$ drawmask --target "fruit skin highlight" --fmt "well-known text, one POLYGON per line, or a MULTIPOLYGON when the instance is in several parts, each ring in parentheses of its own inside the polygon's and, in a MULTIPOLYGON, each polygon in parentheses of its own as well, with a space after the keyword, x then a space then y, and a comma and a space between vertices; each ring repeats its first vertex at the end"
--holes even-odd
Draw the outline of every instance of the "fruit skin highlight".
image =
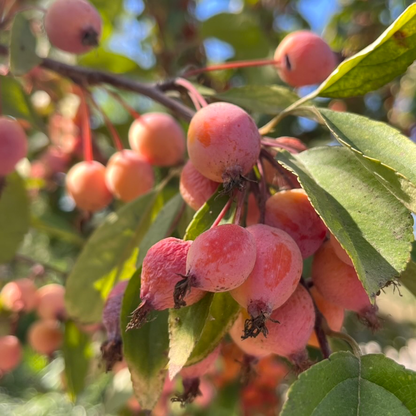
POLYGON ((183 130, 175 119, 168 114, 154 112, 142 115, 133 122, 129 130, 128 136, 131 149, 132 149, 140 155, 152 165, 165 167, 174 166, 180 163, 183 159, 185 151, 185 136, 183 130))
POLYGON ((0 337, 0 373, 6 373, 11 371, 17 367, 20 363, 22 358, 22 348, 20 342, 18 338, 12 335, 8 335, 0 337))
POLYGON ((323 82, 332 72, 336 68, 337 64, 335 55, 326 42, 317 35, 309 31, 303 30, 290 33, 284 38, 277 48, 274 55, 274 59, 279 62, 277 69, 279 75, 282 80, 293 87, 300 87, 308 85, 317 84, 323 82))
POLYGON ((18 122, 9 118, 1 116, 0 119, 0 178, 9 174, 14 171, 16 164, 27 155, 28 146, 26 134, 25 132, 18 122))
POLYGON ((189 127, 187 144, 189 156, 196 169, 204 176, 216 182, 227 182, 238 180, 242 175, 246 175, 257 161, 260 151, 260 141, 261 137, 251 116, 238 106, 228 103, 221 102, 211 104, 198 111, 192 119, 189 127))
POLYGON ((82 0, 56 0, 48 9, 45 15, 44 24, 45 30, 50 42, 53 46, 69 53, 80 54, 86 53, 98 45, 102 30, 102 20, 100 15, 96 9, 88 1, 82 0))
POLYGON ((104 209, 112 200, 112 195, 107 186, 105 181, 106 169, 101 163, 94 161, 85 161, 75 164, 69 171, 66 178, 66 187, 69 194, 74 200, 77 207, 90 212, 95 212, 104 209))

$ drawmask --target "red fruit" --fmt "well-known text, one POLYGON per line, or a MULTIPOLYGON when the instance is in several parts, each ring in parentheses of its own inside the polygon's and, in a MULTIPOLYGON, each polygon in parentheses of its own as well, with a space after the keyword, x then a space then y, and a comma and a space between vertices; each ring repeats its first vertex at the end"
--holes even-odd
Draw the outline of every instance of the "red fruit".
POLYGON ((74 200, 78 208, 91 212, 95 212, 105 208, 112 201, 112 196, 105 182, 105 176, 106 170, 104 166, 98 162, 94 161, 85 161, 74 165, 69 171, 66 178, 66 187, 69 194, 74 200))
POLYGON ((284 38, 275 51, 274 59, 279 62, 278 71, 279 75, 284 82, 294 87, 298 87, 320 83, 326 79, 337 66, 335 55, 325 41, 317 35, 309 31, 297 31, 290 34, 284 38))
POLYGON ((28 336, 28 342, 33 349, 37 352, 41 354, 50 355, 55 351, 60 348, 63 340, 63 335, 61 330, 59 326, 59 322, 55 320, 40 320, 31 325, 29 329, 28 336))
POLYGON ((252 235, 245 228, 232 224, 227 224, 215 227, 199 235, 195 240, 189 250, 186 263, 187 275, 183 280, 177 283, 174 294, 176 307, 185 306, 184 297, 192 287, 211 292, 225 292, 238 287, 245 281, 253 269, 256 259, 256 243, 252 235))
POLYGON ((183 159, 185 148, 185 136, 183 130, 174 118, 167 114, 163 113, 147 113, 136 119, 132 124, 128 133, 130 146, 151 164, 158 166, 173 166, 179 164, 183 159))
POLYGON ((326 300, 343 308, 357 312, 361 318, 366 319, 370 326, 378 328, 378 320, 375 314, 377 307, 372 305, 368 296, 362 285, 354 268, 349 266, 339 259, 329 241, 326 241, 315 255, 312 265, 312 279, 316 288, 326 300))
POLYGON ((316 252, 323 242, 326 236, 327 231, 326 227, 310 203, 306 193, 303 189, 290 189, 292 190, 282 191, 275 194, 266 201, 265 220, 266 224, 286 231, 297 243, 304 259, 316 252))
MULTIPOLYGON (((143 261, 141 277, 141 294, 140 292, 141 303, 137 309, 133 312, 133 316, 127 327, 129 329, 140 328, 146 321, 146 317, 151 310, 163 310, 175 307, 173 296, 176 284, 186 272, 186 258, 192 242, 170 237, 158 242, 149 249, 143 261)), ((206 294, 203 291, 196 289, 185 296, 186 305, 191 305, 199 301, 206 294)))
POLYGON ((214 181, 230 183, 240 180, 241 176, 247 174, 256 162, 260 151, 260 135, 252 118, 241 108, 232 104, 220 102, 208 105, 197 112, 191 121, 188 132, 188 152, 191 161, 201 174, 214 181))
POLYGON ((353 267, 353 264, 351 259, 347 253, 343 248, 338 241, 334 236, 335 235, 330 234, 330 243, 338 258, 348 265, 352 267, 353 267))
POLYGON ((20 364, 22 356, 22 350, 20 342, 17 337, 10 335, 6 336, 0 337, 0 373, 6 373, 11 371, 17 367, 20 364))
POLYGON ((190 160, 187 161, 181 173, 180 180, 180 192, 184 200, 190 207, 196 211, 198 211, 214 193, 217 189, 219 185, 218 183, 211 180, 202 175, 194 166, 190 160))
POLYGON ((51 44, 56 47, 64 51, 76 54, 82 54, 87 52, 98 45, 102 30, 102 20, 97 10, 88 1, 82 0, 56 0, 49 8, 46 12, 44 23, 45 30, 51 44))
POLYGON ((108 162, 106 170, 106 183, 109 190, 118 198, 126 202, 133 200, 151 190, 154 185, 154 175, 152 166, 138 154, 131 150, 124 150, 114 154, 108 162))
POLYGON ((209 355, 199 362, 190 366, 183 368, 180 373, 183 379, 199 378, 207 374, 213 367, 215 363, 219 356, 221 350, 221 346, 219 344, 209 355))
POLYGON ((39 299, 39 302, 37 308, 37 313, 41 319, 62 319, 66 316, 65 303, 65 288, 58 284, 49 284, 42 287, 37 291, 39 299))
POLYGON ((27 147, 28 149, 27 138, 25 132, 18 122, 6 117, 0 117, 0 177, 8 175, 14 170, 17 163, 27 155, 27 147))
POLYGON ((255 197, 254 194, 250 193, 248 199, 247 206, 246 225, 249 226, 254 225, 259 223, 260 217, 260 211, 255 197))
MULTIPOLYGON (((335 304, 331 303, 322 296, 316 288, 315 286, 310 289, 310 293, 312 296, 315 304, 324 317, 330 329, 337 332, 341 330, 344 319, 344 309, 335 304)), ((319 343, 317 338, 315 332, 313 332, 308 342, 309 345, 319 348, 319 343)))
POLYGON ((0 294, 1 300, 5 308, 12 311, 17 312, 23 311, 24 312, 29 312, 35 309, 39 301, 36 287, 32 280, 25 278, 7 283, 2 289, 0 294))
POLYGON ((262 332, 266 337, 267 333, 265 322, 273 310, 285 303, 295 290, 301 276, 303 265, 302 256, 296 243, 286 232, 263 224, 258 224, 246 228, 254 237, 257 248, 257 255, 254 269, 246 281, 241 286, 229 292, 233 298, 248 311, 252 318, 251 324, 246 326, 245 337, 258 335, 262 332))

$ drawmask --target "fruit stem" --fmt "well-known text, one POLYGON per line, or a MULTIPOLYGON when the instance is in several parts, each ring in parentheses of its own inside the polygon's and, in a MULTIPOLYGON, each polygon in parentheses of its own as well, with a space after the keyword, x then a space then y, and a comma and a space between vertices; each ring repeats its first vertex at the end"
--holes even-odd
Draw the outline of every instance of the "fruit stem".
POLYGON ((331 336, 329 337, 341 339, 347 342, 350 346, 353 351, 353 354, 358 358, 360 358, 362 354, 361 350, 359 346, 355 340, 349 335, 345 333, 341 332, 334 331, 326 327, 325 331, 326 335, 331 336))
POLYGON ((141 115, 134 109, 120 96, 116 93, 110 90, 111 89, 106 89, 106 90, 115 100, 119 102, 128 113, 135 119, 137 119, 141 117, 141 115))
POLYGON ((259 157, 257 164, 261 178, 261 181, 259 185, 260 191, 260 197, 258 201, 258 202, 260 213, 259 223, 264 225, 265 221, 265 210, 266 200, 268 199, 269 195, 269 191, 267 185, 265 176, 265 172, 263 160, 259 157))
POLYGON ((213 65, 188 71, 182 77, 186 78, 206 72, 218 71, 219 70, 234 69, 250 67, 257 67, 271 65, 279 66, 280 65, 279 61, 268 59, 261 60, 250 60, 229 62, 224 64, 213 65))
POLYGON ((267 159, 278 172, 280 175, 284 180, 290 189, 297 187, 292 183, 290 179, 287 175, 284 168, 279 164, 269 152, 265 149, 261 149, 260 156, 261 157, 267 159))
POLYGON ((292 153, 299 153, 299 151, 291 146, 289 145, 277 142, 274 141, 266 138, 264 138, 261 140, 261 144, 266 147, 280 148, 288 151, 292 153))
POLYGON ((82 131, 83 147, 84 157, 85 161, 90 162, 93 160, 93 156, 92 143, 90 123, 88 106, 86 100, 86 95, 85 90, 81 88, 80 91, 81 104, 82 124, 82 131))
POLYGON ((200 110, 202 106, 203 107, 204 107, 208 105, 205 99, 204 98, 190 82, 182 78, 178 78, 175 80, 175 84, 184 87, 188 92, 188 94, 192 101, 196 109, 196 110, 200 110))
POLYGON ((222 220, 229 209, 232 203, 233 199, 234 198, 230 197, 226 204, 214 222, 210 228, 214 228, 214 227, 218 226, 221 221, 222 220))
POLYGON ((237 206, 234 218, 233 223, 240 226, 242 214, 245 199, 247 191, 246 181, 243 185, 243 189, 239 192, 237 200, 237 206))

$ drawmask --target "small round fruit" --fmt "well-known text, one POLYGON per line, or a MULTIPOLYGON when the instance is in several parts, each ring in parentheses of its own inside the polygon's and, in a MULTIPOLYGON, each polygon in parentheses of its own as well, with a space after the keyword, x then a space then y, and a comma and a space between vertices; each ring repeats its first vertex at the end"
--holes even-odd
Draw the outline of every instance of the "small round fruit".
POLYGON ((55 320, 40 320, 31 325, 28 332, 28 342, 33 349, 37 352, 41 354, 50 355, 58 349, 59 349, 62 343, 63 339, 63 335, 59 325, 59 322, 55 320))
POLYGON ((35 309, 39 301, 37 289, 33 281, 27 278, 23 278, 7 283, 0 292, 1 301, 5 308, 14 312, 29 312, 35 309))
POLYGON ((61 319, 66 316, 65 303, 65 290, 64 286, 57 284, 48 284, 38 289, 38 293, 39 301, 37 308, 37 313, 40 318, 45 319, 61 319))
POLYGON ((27 138, 24 130, 17 121, 4 117, 0 117, 0 177, 6 176, 14 170, 17 163, 27 155, 28 144, 27 143, 27 138))
POLYGON ((189 206, 196 211, 198 211, 216 191, 219 185, 218 183, 211 180, 202 175, 194 166, 190 160, 185 165, 181 173, 180 180, 180 185, 179 189, 182 197, 189 206))
POLYGON ((148 192, 153 188, 155 180, 152 166, 137 153, 131 150, 124 150, 114 154, 108 162, 106 170, 106 183, 108 188, 115 196, 123 201, 128 202, 148 192))
POLYGON ((155 112, 153 113, 147 113, 141 116, 134 121, 131 126, 128 135, 131 148, 139 154, 152 165, 166 167, 177 165, 183 160, 185 149, 185 136, 183 130, 175 119, 168 114, 155 112))
POLYGON ((211 104, 199 110, 192 119, 189 127, 187 144, 189 156, 196 169, 204 176, 216 182, 226 182, 235 181, 250 171, 259 157, 261 137, 253 120, 244 110, 237 106, 229 103, 220 102, 211 104))
POLYGON ((10 335, 0 337, 0 373, 6 373, 11 371, 17 367, 21 361, 22 357, 22 350, 20 342, 17 337, 10 335))
POLYGON ((330 240, 329 240, 333 249, 340 260, 341 260, 348 265, 352 267, 353 267, 353 264, 351 259, 347 253, 334 236, 333 234, 330 234, 330 240))
POLYGON ((85 53, 98 46, 102 30, 102 20, 97 10, 87 0, 56 0, 46 11, 44 23, 45 30, 51 44, 57 48, 70 53, 79 54, 85 53))
POLYGON ((107 186, 105 179, 106 169, 101 163, 94 161, 84 161, 73 166, 69 171, 66 178, 66 187, 69 194, 74 200, 78 208, 91 212, 95 212, 103 209, 112 201, 112 195, 107 186))
POLYGON ((335 55, 326 42, 317 35, 309 31, 304 30, 293 32, 286 36, 279 45, 275 52, 274 59, 279 63, 277 68, 280 78, 288 84, 294 87, 298 87, 320 83, 326 79, 337 66, 335 55))
POLYGON ((323 242, 327 233, 327 228, 318 215, 310 203, 306 193, 303 189, 290 189, 292 190, 282 191, 275 194, 266 201, 265 218, 265 222, 267 225, 281 229, 288 233, 297 243, 304 259, 310 256, 316 252, 323 242))

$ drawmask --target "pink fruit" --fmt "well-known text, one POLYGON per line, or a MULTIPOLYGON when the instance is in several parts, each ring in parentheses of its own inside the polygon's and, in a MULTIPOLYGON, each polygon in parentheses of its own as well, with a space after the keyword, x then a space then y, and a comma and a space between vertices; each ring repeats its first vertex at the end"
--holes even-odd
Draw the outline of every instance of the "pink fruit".
POLYGON ((51 44, 60 49, 67 52, 77 54, 82 54, 87 52, 98 45, 102 30, 102 20, 97 10, 87 0, 56 0, 46 11, 44 23, 45 30, 51 44))
POLYGON ((18 122, 9 118, 1 116, 0 119, 0 177, 6 176, 14 170, 17 163, 27 155, 27 147, 28 149, 27 138, 25 132, 18 122))
POLYGON ((48 284, 38 289, 37 294, 38 292, 39 302, 37 308, 37 312, 40 318, 45 319, 63 319, 66 314, 64 296, 65 298, 65 288, 58 284, 48 284))
POLYGON ((69 194, 74 200, 78 208, 91 212, 95 212, 105 208, 112 201, 112 196, 105 182, 105 176, 106 170, 104 166, 98 162, 94 161, 88 162, 84 161, 73 166, 69 171, 66 178, 66 187, 69 194))
POLYGON ((303 265, 302 256, 296 243, 286 232, 263 224, 258 224, 246 228, 254 237, 257 248, 257 255, 254 268, 247 280, 239 287, 230 291, 231 296, 242 306, 246 309, 252 318, 251 323, 246 325, 245 337, 256 336, 262 333, 267 337, 267 329, 264 322, 270 317, 273 310, 285 303, 295 290, 301 276, 303 265))
POLYGON ((335 55, 325 41, 317 35, 309 31, 295 31, 284 38, 275 51, 274 59, 279 62, 277 70, 282 80, 293 87, 298 87, 320 83, 326 79, 337 66, 335 55))
POLYGON ((248 199, 247 206, 246 225, 249 226, 254 225, 259 223, 260 217, 260 211, 255 197, 254 194, 250 193, 248 199))
POLYGON ((220 354, 221 347, 219 344, 209 355, 199 362, 190 366, 183 368, 180 373, 183 379, 190 378, 188 379, 195 378, 199 378, 207 374, 213 367, 220 354))
POLYGON ((232 104, 220 102, 208 105, 197 112, 191 121, 188 132, 188 139, 187 143, 189 156, 196 169, 204 176, 214 181, 229 183, 240 180, 241 176, 249 172, 258 159, 260 150, 260 135, 252 118, 241 108, 232 104))
MULTIPOLYGON (((175 307, 173 296, 176 284, 186 272, 186 258, 192 242, 170 237, 158 242, 149 249, 143 261, 141 277, 141 291, 140 293, 141 303, 137 309, 133 312, 133 316, 127 327, 129 329, 140 328, 146 321, 146 317, 151 310, 163 310, 175 307)), ((206 293, 197 289, 186 295, 184 300, 187 305, 191 305, 199 301, 206 293)))
POLYGON ((10 335, 0 337, 0 373, 6 373, 11 371, 17 367, 21 361, 22 357, 22 350, 20 342, 17 337, 10 335))
POLYGON ((106 170, 106 183, 109 190, 118 198, 126 202, 133 200, 149 191, 153 188, 155 180, 152 166, 138 154, 131 150, 124 150, 114 154, 108 162, 106 170))
POLYGON ((147 113, 136 119, 132 124, 128 133, 130 146, 152 165, 161 166, 173 166, 178 164, 183 160, 185 149, 185 136, 183 130, 174 118, 167 114, 163 113, 147 113))
POLYGON ((50 355, 58 349, 59 349, 62 343, 63 339, 63 335, 58 321, 54 320, 40 320, 31 325, 28 332, 28 342, 33 349, 37 352, 41 354, 50 355))
POLYGON ((290 189, 292 190, 282 191, 275 194, 266 201, 265 222, 266 224, 283 230, 289 234, 297 243, 304 259, 316 252, 323 242, 328 230, 310 203, 306 193, 303 189, 290 189))
POLYGON ((220 184, 211 180, 202 175, 194 166, 190 160, 185 165, 181 173, 180 180, 180 185, 179 189, 183 199, 190 207, 196 211, 198 211, 215 192, 220 184))
POLYGON ((192 287, 211 292, 225 292, 238 287, 245 281, 253 269, 256 259, 256 243, 252 235, 245 228, 232 224, 227 224, 214 227, 198 236, 193 243, 188 252, 186 263, 187 274, 185 278, 177 283, 174 294, 176 307, 185 306, 184 297, 192 287))
POLYGON ((352 267, 353 267, 353 264, 351 259, 347 253, 340 244, 333 234, 330 234, 330 243, 338 258, 348 265, 352 267))
POLYGON ((6 309, 16 312, 24 311, 25 312, 29 312, 35 309, 39 301, 36 287, 32 280, 25 278, 23 278, 6 284, 1 291, 0 296, 3 304, 6 309))

